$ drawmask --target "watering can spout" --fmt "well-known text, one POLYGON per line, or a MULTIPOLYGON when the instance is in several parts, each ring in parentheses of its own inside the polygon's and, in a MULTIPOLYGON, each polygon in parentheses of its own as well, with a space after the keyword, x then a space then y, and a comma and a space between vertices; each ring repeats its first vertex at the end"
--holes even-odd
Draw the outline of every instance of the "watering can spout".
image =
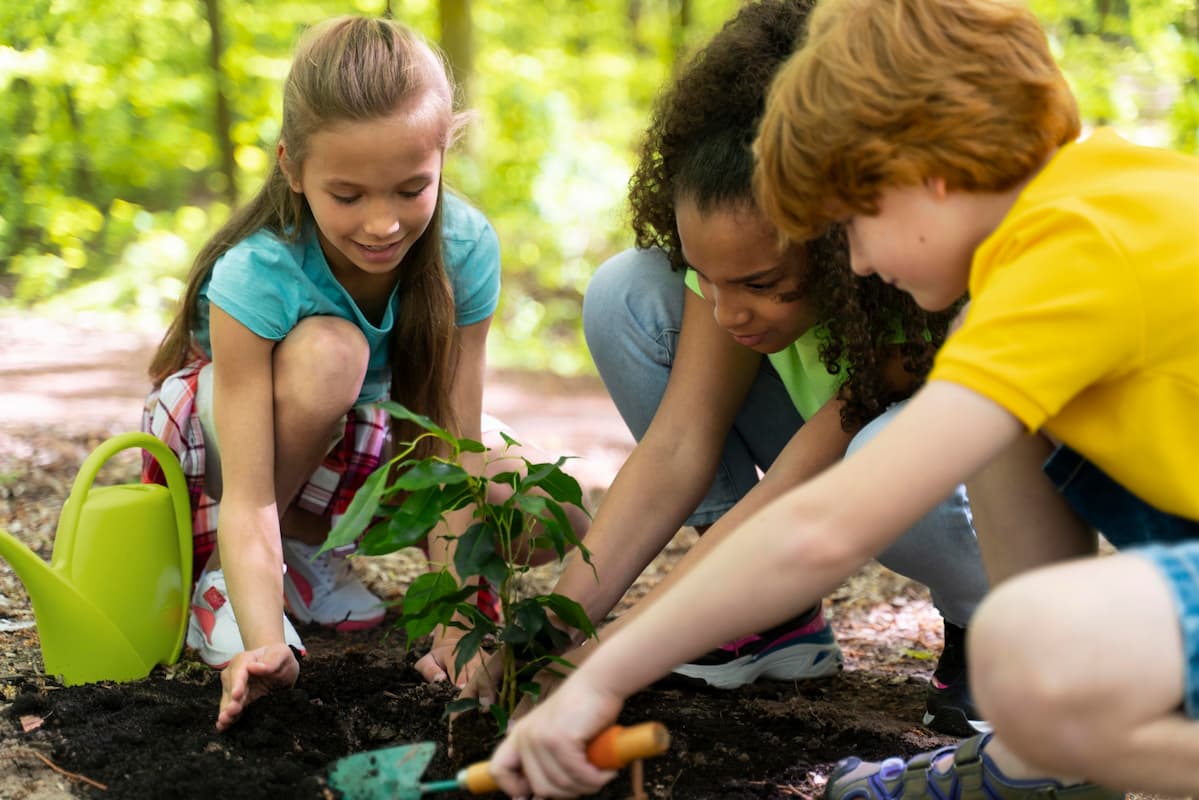
POLYGON ((107 440, 85 460, 61 515, 49 564, 7 532, 0 530, 0 556, 9 562, 26 587, 34 612, 46 671, 70 685, 100 681, 126 681, 144 678, 157 663, 175 663, 182 649, 192 568, 190 505, 183 473, 171 451, 155 437, 142 433, 126 433, 107 440), (91 484, 100 467, 115 453, 137 446, 150 452, 161 464, 169 486, 134 484, 93 488, 91 484))
POLYGON ((133 648, 125 634, 102 612, 62 576, 27 547, 6 531, 0 530, 0 555, 9 562, 26 587, 34 610, 46 673, 60 674, 67 685, 107 680, 133 680, 147 675, 155 663, 147 663, 133 648))

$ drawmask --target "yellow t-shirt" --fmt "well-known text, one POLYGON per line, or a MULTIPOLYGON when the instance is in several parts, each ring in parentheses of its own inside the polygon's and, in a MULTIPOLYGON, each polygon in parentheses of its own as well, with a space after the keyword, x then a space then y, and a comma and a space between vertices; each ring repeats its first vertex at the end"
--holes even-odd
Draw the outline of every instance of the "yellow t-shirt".
POLYGON ((1104 130, 1062 148, 1023 192, 1003 221, 975 252, 969 282, 971 305, 962 328, 946 340, 929 379, 961 384, 999 403, 1033 431, 1043 429, 1085 456, 1137 496, 1160 510, 1199 520, 1199 159, 1169 151, 1135 146, 1104 130))

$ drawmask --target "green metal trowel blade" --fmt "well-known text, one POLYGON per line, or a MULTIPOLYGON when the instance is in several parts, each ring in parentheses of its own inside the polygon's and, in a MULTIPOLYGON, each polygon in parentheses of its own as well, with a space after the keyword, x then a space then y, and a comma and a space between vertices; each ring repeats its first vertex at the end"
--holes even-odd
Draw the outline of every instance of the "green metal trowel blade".
POLYGON ((419 779, 436 752, 435 742, 421 742, 416 744, 387 748, 355 754, 338 760, 330 774, 329 785, 342 793, 345 800, 419 800, 425 789, 419 779))

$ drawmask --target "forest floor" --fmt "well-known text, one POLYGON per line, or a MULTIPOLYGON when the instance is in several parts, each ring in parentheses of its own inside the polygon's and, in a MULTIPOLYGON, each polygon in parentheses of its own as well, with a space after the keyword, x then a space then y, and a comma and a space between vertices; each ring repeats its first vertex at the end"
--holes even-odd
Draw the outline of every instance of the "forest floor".
MULTIPOLYGON (((0 558, 0 798, 335 798, 325 780, 334 760, 353 753, 429 739, 441 746, 424 779, 451 775, 444 705, 453 698, 443 686, 426 686, 412 668, 420 643, 410 653, 389 626, 344 637, 313 628, 300 629, 309 650, 296 688, 261 700, 226 734, 213 731, 220 680, 191 654, 137 682, 66 687, 43 674, 34 616, 20 580, 0 558)), ((631 698, 620 721, 661 720, 671 731, 674 741, 667 755, 645 762, 645 790, 653 798, 787 798, 819 796, 831 768, 839 757, 909 755, 954 741, 920 727, 926 682, 941 646, 941 623, 923 588, 877 566, 869 566, 828 597, 825 607, 845 657, 845 672, 823 681, 760 684, 733 692, 718 692, 665 681, 631 698)), ((0 312, 0 525, 48 560, 60 511, 84 456, 108 436, 137 428, 147 384, 144 371, 157 336, 96 319, 53 320, 15 312, 0 312)), ((550 453, 577 456, 566 468, 581 481, 593 511, 633 443, 598 379, 495 371, 489 373, 484 406, 515 429, 519 438, 550 453)), ((415 550, 354 563, 376 594, 396 600, 425 564, 415 550)), ((695 539, 685 528, 643 574, 614 612, 618 614, 654 585, 695 539)), ((137 481, 138 455, 130 451, 114 458, 101 474, 102 484, 137 481)), ((598 796, 622 799, 630 794, 629 777, 623 774, 598 796)), ((548 587, 554 579, 553 568, 542 568, 533 579, 548 587)))

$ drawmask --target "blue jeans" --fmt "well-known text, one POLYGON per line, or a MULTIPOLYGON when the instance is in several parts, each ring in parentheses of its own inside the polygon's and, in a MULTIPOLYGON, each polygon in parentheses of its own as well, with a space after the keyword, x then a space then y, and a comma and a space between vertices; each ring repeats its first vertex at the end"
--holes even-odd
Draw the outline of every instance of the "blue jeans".
POLYGON ((1149 560, 1162 572, 1174 595, 1184 646, 1185 706, 1190 718, 1199 718, 1199 522, 1162 511, 1148 504, 1069 447, 1061 446, 1045 462, 1044 471, 1079 516, 1092 527, 1102 532, 1112 545, 1149 560))
MULTIPOLYGON (((640 442, 659 406, 670 375, 682 319, 685 286, 682 273, 671 272, 665 255, 658 250, 627 250, 601 265, 586 290, 583 312, 584 329, 589 349, 607 389, 634 437, 640 442)), ((948 622, 965 627, 988 587, 963 486, 955 492, 880 555, 878 561, 892 570, 926 585, 937 608, 948 622)), ((765 360, 727 438, 713 484, 685 524, 711 525, 750 491, 804 422, 769 361, 765 360)), ((864 428, 850 443, 850 453, 875 436, 903 405, 897 404, 864 428)))

